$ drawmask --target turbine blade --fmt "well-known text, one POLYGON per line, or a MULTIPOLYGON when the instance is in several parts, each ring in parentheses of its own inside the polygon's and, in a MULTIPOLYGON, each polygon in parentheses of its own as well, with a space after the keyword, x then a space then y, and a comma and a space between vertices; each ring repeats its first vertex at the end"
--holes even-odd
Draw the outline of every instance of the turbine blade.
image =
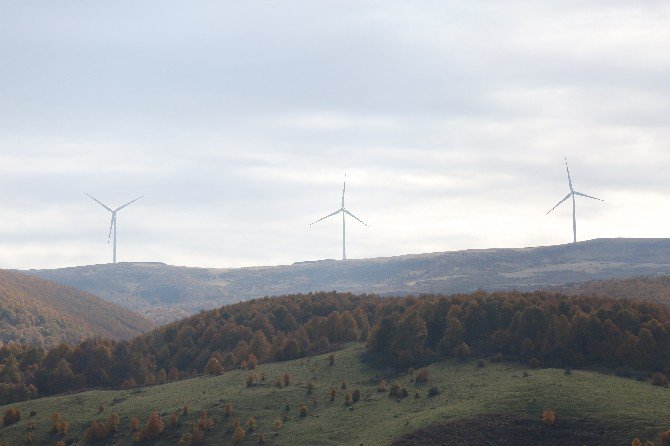
POLYGON ((326 216, 315 221, 309 224, 312 225, 318 222, 335 215, 343 211, 340 209, 326 216))
POLYGON ((366 226, 366 227, 370 227, 369 226, 357 217, 347 210, 344 210, 345 213, 349 215, 353 218, 355 219, 366 226))
POLYGON ((600 201, 605 201, 596 197, 591 196, 578 192, 575 191, 574 194, 580 196, 582 196, 588 198, 594 199, 600 201))
POLYGON ((108 238, 108 244, 110 243, 112 231, 113 227, 115 223, 115 215, 113 212, 111 220, 109 233, 108 238))
POLYGON ((342 208, 344 208, 344 201, 346 186, 346 173, 345 175, 345 179, 343 184, 342 199, 342 208))
POLYGON ((567 173, 569 181, 569 186, 572 193, 574 191, 572 183, 569 169, 567 161, 567 158, 565 158, 565 161, 567 173))
POLYGON ((139 197, 127 203, 116 209, 115 210, 114 212, 116 212, 126 207, 136 201, 144 197, 142 196, 139 197))
POLYGON ((571 197, 572 193, 572 192, 568 194, 551 209, 546 213, 548 214, 561 204, 571 197))
POLYGON ((113 212, 114 211, 107 206, 92 196, 87 193, 85 194, 88 196, 96 202, 106 209, 111 212, 113 212))

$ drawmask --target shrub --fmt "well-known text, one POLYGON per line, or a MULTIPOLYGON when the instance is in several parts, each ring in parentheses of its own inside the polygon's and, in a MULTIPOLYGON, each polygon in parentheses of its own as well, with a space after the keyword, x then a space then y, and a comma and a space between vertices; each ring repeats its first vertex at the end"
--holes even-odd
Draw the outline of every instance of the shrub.
POLYGON ((239 417, 235 417, 232 422, 232 430, 234 430, 238 427, 240 426, 241 422, 239 417))
POLYGON ((386 392, 387 390, 387 383, 385 380, 381 380, 378 385, 377 387, 377 391, 381 393, 386 392))
POLYGON ((301 403, 299 407, 299 412, 301 417, 306 417, 308 413, 308 408, 306 404, 302 403, 301 403))
POLYGON ((258 437, 258 444, 263 445, 265 444, 265 441, 264 434, 265 433, 261 432, 258 437))
POLYGON ((3 417, 3 425, 8 426, 17 422, 21 419, 21 412, 17 407, 12 407, 5 410, 3 417))
POLYGON ((233 409, 232 405, 229 401, 225 404, 224 408, 224 412, 226 416, 231 416, 232 414, 232 409, 233 409))
POLYGON ((31 418, 37 415, 37 412, 35 410, 31 410, 30 414, 29 412, 29 417, 31 418))
POLYGON ((314 384, 310 382, 307 386, 307 394, 313 394, 314 388, 315 388, 314 384))
POLYGON ((335 362, 335 356, 332 352, 328 357, 329 363, 329 365, 333 366, 335 362))
POLYGON ((329 392, 330 400, 331 402, 334 401, 337 394, 337 390, 333 387, 334 388, 331 388, 329 392))
POLYGON ((401 386, 397 383, 393 383, 395 384, 392 384, 389 391, 389 396, 391 397, 395 397, 400 398, 402 397, 401 386))
POLYGON ((233 441, 236 445, 237 444, 241 443, 244 439, 246 435, 245 431, 244 430, 241 426, 236 426, 238 427, 234 430, 233 437, 233 441))
POLYGON ((54 433, 58 432, 58 426, 60 422, 61 418, 61 415, 57 412, 53 413, 51 417, 53 423, 52 424, 51 432, 54 433))
POLYGON ((285 404, 285 411, 287 411, 287 412, 291 410, 291 406, 289 402, 287 401, 285 404))
POLYGON ((256 356, 252 353, 251 352, 248 356, 247 363, 247 368, 250 370, 252 370, 256 368, 258 364, 258 360, 256 356))
POLYGON ((108 419, 108 423, 109 423, 111 429, 115 431, 118 431, 120 424, 120 419, 119 415, 115 412, 112 412, 109 417, 108 419))
POLYGON ((32 434, 31 432, 27 432, 25 436, 25 443, 28 444, 32 444, 32 434))
POLYGON ((177 413, 173 413, 170 415, 169 422, 170 426, 175 427, 177 423, 177 413))
POLYGON ((542 414, 542 420, 545 425, 552 426, 555 424, 555 412, 551 409, 545 409, 542 414))
POLYGON ((416 391, 414 396, 416 399, 420 398, 420 395, 418 391, 416 391))
POLYGON ((652 384, 656 386, 668 387, 668 382, 667 377, 664 373, 657 372, 652 375, 652 384))
POLYGON ((422 384, 428 382, 429 377, 429 373, 427 369, 421 369, 416 373, 415 382, 418 383, 422 384))
POLYGON ((256 421, 255 417, 251 416, 247 421, 247 425, 250 431, 254 431, 256 426, 256 421))
POLYGON ((564 370, 564 374, 566 375, 570 375, 572 374, 572 370, 571 367, 567 366, 564 370))
POLYGON ((254 383, 254 375, 252 374, 248 374, 246 379, 246 383, 247 387, 252 387, 254 383))
POLYGON ((503 357, 502 353, 498 352, 491 356, 490 361, 496 363, 502 362, 503 357))
POLYGON ((66 446, 65 442, 61 440, 57 442, 56 445, 57 446, 66 446))
POLYGON ((659 446, 670 446, 670 430, 662 431, 659 435, 659 446))
POLYGON ((278 418, 274 420, 273 426, 275 431, 277 432, 281 429, 282 425, 282 421, 278 418))
POLYGON ((413 367, 409 367, 408 372, 409 375, 412 376, 414 375, 415 369, 413 367))
POLYGON ((345 395, 345 405, 350 406, 352 402, 352 397, 350 392, 347 392, 345 395))
POLYGON ((98 413, 102 413, 104 410, 104 405, 100 404, 97 409, 98 411, 98 413))
POLYGON ((277 377, 275 384, 275 385, 277 388, 281 388, 282 386, 282 380, 281 376, 279 377, 277 377))
POLYGON ((158 437, 162 433, 164 429, 164 423, 161 417, 154 411, 150 415, 147 420, 146 429, 146 434, 145 438, 149 439, 153 439, 158 437))
POLYGON ((440 394, 440 391, 438 387, 434 386, 433 386, 429 389, 428 394, 429 395, 427 396, 432 397, 436 396, 440 394))
POLYGON ((470 348, 467 343, 463 342, 462 342, 455 346, 453 352, 454 356, 458 357, 459 358, 464 359, 468 358, 471 354, 471 352, 470 348))
POLYGON ((189 411, 189 403, 187 402, 185 403, 184 404, 182 410, 183 415, 188 415, 189 411))
POLYGON ((135 431, 139 429, 139 419, 135 417, 134 417, 130 419, 131 430, 134 431, 135 431))
POLYGON ((59 434, 64 436, 68 434, 69 428, 69 424, 66 420, 62 420, 57 423, 56 429, 59 434))
POLYGON ((216 358, 212 357, 213 358, 210 358, 206 365, 204 370, 206 374, 213 375, 218 375, 222 374, 223 370, 223 366, 221 364, 216 358))
POLYGON ((346 381, 343 381, 341 385, 341 389, 343 390, 347 389, 347 385, 346 381))
POLYGON ((359 389, 355 389, 352 393, 352 401, 354 402, 358 402, 360 399, 361 393, 359 389))
POLYGON ((636 438, 633 439, 631 443, 631 446, 641 446, 642 444, 640 439, 636 437, 636 438))
POLYGON ((291 384, 291 378, 290 374, 286 372, 286 374, 285 372, 282 379, 284 385, 287 386, 291 384))
POLYGON ((208 416, 207 411, 203 409, 200 413, 199 418, 197 425, 200 428, 206 431, 211 431, 214 427, 214 423, 212 418, 208 416))
POLYGON ((529 361, 529 367, 532 369, 537 369, 540 365, 540 364, 539 360, 535 357, 529 361))

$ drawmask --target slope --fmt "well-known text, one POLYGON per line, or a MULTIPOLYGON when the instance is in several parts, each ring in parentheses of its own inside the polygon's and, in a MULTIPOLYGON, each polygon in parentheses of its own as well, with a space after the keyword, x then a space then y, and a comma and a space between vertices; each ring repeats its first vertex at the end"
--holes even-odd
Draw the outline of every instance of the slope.
MULTIPOLYGON (((31 432, 33 444, 54 444, 62 438, 67 443, 80 439, 92 420, 106 420, 113 411, 120 416, 119 432, 111 432, 104 444, 127 445, 134 444, 129 420, 136 416, 143 425, 151 411, 157 411, 164 421, 164 432, 149 445, 173 445, 196 424, 200 411, 205 410, 213 422, 213 430, 205 432, 205 444, 232 445, 232 422, 238 417, 247 434, 241 445, 258 444, 258 434, 263 431, 267 445, 388 445, 400 436, 433 424, 456 420, 489 419, 522 417, 539 426, 542 410, 552 407, 556 414, 556 429, 577 424, 583 433, 600 438, 607 444, 630 444, 631 438, 655 439, 659 431, 668 427, 666 408, 670 403, 670 390, 633 380, 585 371, 574 371, 569 375, 560 369, 529 370, 516 364, 487 362, 485 367, 479 367, 476 361, 445 360, 427 367, 430 382, 418 385, 409 374, 392 375, 385 378, 408 388, 409 398, 391 398, 388 392, 377 392, 377 384, 382 377, 379 370, 368 367, 362 344, 353 344, 336 354, 335 363, 331 367, 325 354, 307 359, 260 365, 254 372, 267 378, 248 388, 245 377, 251 372, 237 370, 214 376, 200 377, 142 389, 115 391, 94 391, 35 400, 14 405, 24 414, 19 423, 3 428, 4 440, 14 444, 23 444, 26 433, 31 432), (70 430, 65 436, 50 432, 53 411, 69 422, 70 430), (345 394, 355 389, 361 390, 361 400, 346 406, 345 394), (275 387, 275 378, 286 373, 292 377, 291 385, 275 387), (248 430, 247 419, 253 416, 257 422, 255 432, 248 430), (275 419, 283 420, 277 435, 273 435, 275 419), (307 416, 299 416, 300 403, 307 405, 307 416), (231 416, 225 415, 225 406, 229 401, 233 407, 231 416), (440 393, 432 398, 428 394, 430 387, 436 387, 440 393), (175 426, 168 421, 172 413, 178 413, 175 426), (328 392, 336 387, 336 398, 331 402, 328 392), (184 403, 189 403, 189 415, 184 415, 182 410, 184 403), (314 384, 313 394, 307 394, 307 383, 314 384), (341 382, 347 382, 347 389, 341 389, 341 382), (33 410, 36 416, 27 416, 33 410)), ((484 444, 507 444, 504 439, 489 436, 484 444)), ((563 444, 583 444, 569 437, 563 444)))
POLYGON ((153 324, 141 316, 118 306, 76 289, 20 273, 10 271, 0 270, 0 340, 5 343, 12 341, 31 344, 51 346, 61 342, 76 343, 87 337, 95 336, 118 339, 133 337, 151 328, 153 324))
POLYGON ((581 283, 571 284, 550 288, 550 290, 569 295, 585 295, 606 296, 621 299, 638 299, 661 304, 670 304, 670 275, 657 275, 655 276, 638 276, 634 277, 617 279, 595 280, 581 283))
POLYGON ((294 263, 293 265, 231 269, 212 269, 169 266, 161 263, 129 263, 86 266, 51 270, 32 270, 27 273, 85 290, 102 298, 134 310, 158 322, 173 320, 198 311, 257 297, 323 290, 331 290, 392 295, 469 292, 479 289, 490 290, 530 290, 598 279, 620 278, 638 275, 670 274, 670 239, 597 239, 573 244, 529 248, 472 250, 341 261, 330 260, 294 263))

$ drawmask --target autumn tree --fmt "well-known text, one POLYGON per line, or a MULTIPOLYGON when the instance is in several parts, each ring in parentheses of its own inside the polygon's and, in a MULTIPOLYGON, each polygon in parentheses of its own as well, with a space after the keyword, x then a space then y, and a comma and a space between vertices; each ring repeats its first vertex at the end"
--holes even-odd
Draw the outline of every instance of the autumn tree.
POLYGON ((237 427, 234 431, 233 436, 233 440, 235 444, 237 444, 241 443, 244 439, 246 435, 246 434, 244 430, 241 426, 237 426, 237 427))

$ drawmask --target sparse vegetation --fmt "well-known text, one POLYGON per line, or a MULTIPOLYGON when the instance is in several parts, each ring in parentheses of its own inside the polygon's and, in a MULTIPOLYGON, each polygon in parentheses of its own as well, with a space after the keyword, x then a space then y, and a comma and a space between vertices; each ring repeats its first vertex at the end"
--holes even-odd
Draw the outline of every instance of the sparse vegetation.
POLYGON ((554 410, 550 409, 545 409, 542 414, 542 420, 545 425, 553 426, 555 423, 556 419, 554 410))

